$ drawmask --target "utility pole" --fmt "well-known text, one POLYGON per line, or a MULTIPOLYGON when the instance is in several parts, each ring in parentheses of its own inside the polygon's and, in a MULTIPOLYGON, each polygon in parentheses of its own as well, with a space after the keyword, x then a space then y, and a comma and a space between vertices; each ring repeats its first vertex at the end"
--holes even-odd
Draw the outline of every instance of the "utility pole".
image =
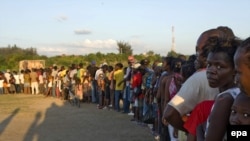
POLYGON ((172 42, 171 51, 174 52, 175 52, 175 41, 174 30, 174 26, 172 26, 172 42))

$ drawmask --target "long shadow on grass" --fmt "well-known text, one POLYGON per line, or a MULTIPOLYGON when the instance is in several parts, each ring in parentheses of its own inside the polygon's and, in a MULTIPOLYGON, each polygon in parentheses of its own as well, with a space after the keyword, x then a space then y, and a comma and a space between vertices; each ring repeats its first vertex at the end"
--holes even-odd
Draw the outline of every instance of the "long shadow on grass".
POLYGON ((1 134, 7 126, 11 121, 15 115, 19 112, 20 108, 16 108, 9 117, 8 117, 0 123, 0 136, 1 134))

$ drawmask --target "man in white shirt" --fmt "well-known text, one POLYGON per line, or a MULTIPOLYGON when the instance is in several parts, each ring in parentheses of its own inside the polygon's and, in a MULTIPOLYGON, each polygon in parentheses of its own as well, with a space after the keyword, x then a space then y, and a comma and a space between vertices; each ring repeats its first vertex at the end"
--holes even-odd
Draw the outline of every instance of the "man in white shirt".
MULTIPOLYGON (((105 62, 104 65, 103 63, 97 71, 96 70, 95 76, 95 80, 98 81, 99 77, 102 76, 105 78, 106 76, 106 74, 105 74, 108 68, 108 66, 105 62)), ((100 109, 104 104, 104 94, 103 96, 102 92, 100 88, 98 89, 97 90, 98 96, 97 94, 96 99, 99 104, 97 105, 100 109)), ((97 87, 99 87, 98 85, 97 87)))
POLYGON ((20 76, 19 73, 18 75, 16 71, 13 71, 13 75, 15 80, 15 83, 16 93, 20 93, 21 92, 20 85, 20 78, 19 80, 20 76))
POLYGON ((58 69, 56 64, 53 65, 52 73, 51 73, 53 80, 53 81, 52 85, 53 83, 52 88, 52 96, 55 97, 56 97, 56 89, 57 79, 58 69))
POLYGON ((10 70, 8 69, 4 74, 5 80, 6 78, 7 86, 5 93, 9 93, 10 85, 9 81, 10 79, 10 70))
POLYGON ((218 29, 212 29, 202 33, 198 39, 196 49, 197 55, 196 64, 197 72, 193 74, 190 78, 188 78, 179 91, 168 104, 165 108, 163 116, 163 120, 165 120, 169 123, 174 127, 181 130, 185 131, 184 127, 183 126, 184 122, 182 119, 183 116, 190 113, 197 104, 205 100, 213 100, 215 97, 219 92, 220 91, 216 88, 211 88, 208 83, 208 81, 206 75, 206 60, 208 53, 208 49, 204 48, 203 48, 205 44, 207 44, 211 36, 212 37, 218 37, 220 32, 218 29))

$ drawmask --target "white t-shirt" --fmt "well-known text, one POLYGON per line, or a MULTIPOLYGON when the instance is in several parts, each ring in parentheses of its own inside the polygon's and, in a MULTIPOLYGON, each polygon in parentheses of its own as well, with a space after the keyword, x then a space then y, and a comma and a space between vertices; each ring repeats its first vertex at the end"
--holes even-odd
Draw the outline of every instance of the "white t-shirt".
POLYGON ((2 80, 4 79, 0 80, 0 88, 3 88, 3 84, 4 80, 2 80))
MULTIPOLYGON (((126 75, 125 73, 124 78, 127 78, 130 74, 132 70, 131 69, 133 68, 129 67, 126 69, 126 75)), ((126 86, 129 86, 130 84, 130 80, 127 80, 126 82, 126 86)))
POLYGON ((16 74, 15 76, 14 74, 15 84, 20 84, 19 75, 16 74))
POLYGON ((9 83, 10 77, 10 73, 6 72, 4 75, 8 83, 9 83))
POLYGON ((168 104, 175 108, 180 114, 182 116, 192 111, 197 104, 205 100, 214 100, 216 95, 220 92, 219 91, 218 88, 211 88, 208 83, 208 81, 206 75, 206 70, 196 71, 191 77, 188 78, 182 86, 178 93, 176 94, 168 104))
POLYGON ((22 73, 19 75, 20 83, 23 84, 24 84, 24 77, 22 73))
POLYGON ((39 78, 39 84, 43 84, 44 82, 44 80, 43 75, 39 75, 38 80, 39 78))
POLYGON ((51 75, 53 78, 53 79, 54 84, 57 80, 57 76, 58 70, 53 69, 51 75))
POLYGON ((69 75, 70 75, 71 80, 71 84, 75 84, 75 80, 73 78, 77 73, 77 69, 72 69, 74 70, 71 70, 69 75))

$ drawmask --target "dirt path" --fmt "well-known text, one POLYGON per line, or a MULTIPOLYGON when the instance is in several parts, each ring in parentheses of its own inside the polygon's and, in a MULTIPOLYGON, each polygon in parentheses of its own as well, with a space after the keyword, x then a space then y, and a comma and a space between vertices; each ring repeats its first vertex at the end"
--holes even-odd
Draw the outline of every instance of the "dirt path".
POLYGON ((0 141, 76 141, 80 140, 85 141, 153 141, 154 139, 148 127, 143 127, 130 122, 130 116, 113 111, 97 109, 95 105, 86 103, 82 104, 80 108, 73 107, 67 103, 55 98, 44 98, 43 96, 35 95, 26 95, 22 94, 20 95, 0 95, 0 141))

